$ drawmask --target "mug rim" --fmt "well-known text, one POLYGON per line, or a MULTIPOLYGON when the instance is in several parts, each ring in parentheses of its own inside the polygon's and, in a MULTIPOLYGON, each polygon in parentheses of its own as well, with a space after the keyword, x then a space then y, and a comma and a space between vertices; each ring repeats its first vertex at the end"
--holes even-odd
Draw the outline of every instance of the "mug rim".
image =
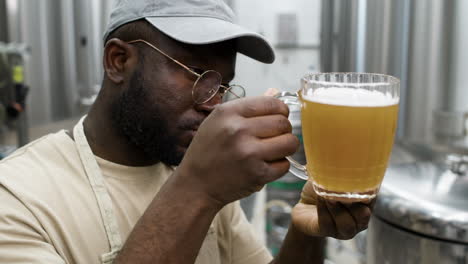
POLYGON ((373 86, 384 86, 399 85, 401 80, 391 75, 384 74, 378 73, 354 72, 321 72, 319 73, 311 73, 307 74, 301 78, 302 82, 307 83, 323 85, 335 85, 338 87, 346 87, 373 86), (363 75, 371 76, 375 76, 386 77, 389 81, 381 82, 344 82, 333 80, 335 81, 316 80, 316 78, 320 78, 321 76, 325 76, 328 75, 340 75, 345 76, 350 75, 365 76, 363 75))

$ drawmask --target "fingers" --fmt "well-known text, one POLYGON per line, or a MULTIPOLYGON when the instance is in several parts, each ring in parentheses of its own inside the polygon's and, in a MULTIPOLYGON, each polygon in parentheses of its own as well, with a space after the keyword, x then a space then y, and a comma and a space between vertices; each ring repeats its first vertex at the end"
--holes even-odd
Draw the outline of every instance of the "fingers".
POLYGON ((287 156, 294 154, 297 150, 299 146, 299 140, 294 135, 290 134, 284 134, 279 136, 261 140, 256 146, 258 153, 260 153, 262 159, 268 162, 274 161, 276 160, 283 159, 287 156))
POLYGON ((363 231, 363 230, 367 229, 368 225, 371 215, 371 209, 370 207, 366 205, 361 203, 357 203, 347 204, 343 203, 343 206, 346 207, 349 213, 353 218, 356 224, 357 230, 357 232, 363 231))
POLYGON ((328 210, 334 221, 336 229, 336 238, 341 239, 350 239, 354 237, 358 232, 358 227, 356 221, 354 217, 350 212, 342 203, 333 201, 326 201, 325 203, 328 210))
POLYGON ((301 194, 301 203, 308 204, 316 205, 317 203, 317 195, 313 187, 313 184, 311 180, 308 180, 304 186, 302 191, 301 194))
POLYGON ((248 118, 246 121, 246 125, 251 135, 255 136, 259 138, 266 138, 292 132, 292 127, 290 121, 283 115, 278 114, 276 115, 271 115, 258 117, 248 118))
POLYGON ((370 200, 365 202, 360 202, 370 208, 371 212, 372 211, 377 201, 377 197, 375 198, 374 198, 370 200))
POLYGON ((323 198, 318 197, 316 208, 317 206, 317 211, 318 219, 317 217, 318 224, 318 228, 317 233, 321 235, 322 236, 328 236, 337 238, 338 237, 336 225, 332 215, 327 207, 326 202, 323 198))
POLYGON ((236 112, 242 116, 247 118, 252 117, 268 115, 274 115, 279 114, 287 117, 289 115, 289 111, 288 107, 284 103, 277 99, 272 97, 263 96, 259 97, 250 97, 234 101, 224 104, 224 107, 231 108, 236 112))
POLYGON ((274 181, 281 177, 287 173, 289 169, 289 162, 285 159, 275 161, 271 162, 265 162, 264 167, 262 170, 262 173, 258 176, 260 177, 259 182, 261 184, 266 184, 270 182, 274 181))
POLYGON ((285 157, 294 154, 299 146, 299 142, 297 138, 291 134, 284 134, 279 136, 260 140, 256 142, 250 143, 249 147, 251 148, 256 158, 263 162, 262 168, 257 168, 259 180, 259 184, 265 184, 278 179, 288 172, 290 166, 289 161, 287 161, 285 157))
POLYGON ((274 88, 269 88, 262 94, 265 96, 274 96, 280 92, 278 89, 274 88))
POLYGON ((344 204, 340 202, 326 200, 322 197, 318 196, 316 200, 316 205, 300 203, 296 205, 292 213, 292 223, 304 233, 313 236, 332 237, 345 240, 353 238, 358 233, 367 227, 370 215, 370 208, 365 205, 358 203, 348 204, 344 204))

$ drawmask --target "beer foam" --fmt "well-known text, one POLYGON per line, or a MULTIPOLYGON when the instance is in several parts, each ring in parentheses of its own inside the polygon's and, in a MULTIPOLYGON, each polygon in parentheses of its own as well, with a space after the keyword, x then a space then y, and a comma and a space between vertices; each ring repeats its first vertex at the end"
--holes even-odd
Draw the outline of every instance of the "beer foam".
POLYGON ((387 106, 394 105, 399 103, 399 97, 395 98, 389 93, 386 94, 379 91, 372 91, 364 89, 344 88, 337 88, 319 88, 315 90, 309 90, 305 93, 302 94, 303 98, 306 100, 318 103, 335 105, 346 106, 378 107, 383 106, 387 106))

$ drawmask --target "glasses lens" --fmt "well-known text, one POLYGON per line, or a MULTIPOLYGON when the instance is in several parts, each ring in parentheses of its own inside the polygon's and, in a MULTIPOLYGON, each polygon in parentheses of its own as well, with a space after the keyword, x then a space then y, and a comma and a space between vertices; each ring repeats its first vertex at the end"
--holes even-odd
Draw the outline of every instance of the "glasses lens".
POLYGON ((236 85, 231 85, 228 91, 224 94, 223 98, 223 102, 225 102, 241 98, 245 97, 245 90, 242 86, 236 85))
POLYGON ((192 91, 193 99, 196 103, 201 104, 206 102, 213 98, 217 93, 219 89, 222 79, 221 75, 215 71, 206 71, 201 75, 195 83, 192 91))

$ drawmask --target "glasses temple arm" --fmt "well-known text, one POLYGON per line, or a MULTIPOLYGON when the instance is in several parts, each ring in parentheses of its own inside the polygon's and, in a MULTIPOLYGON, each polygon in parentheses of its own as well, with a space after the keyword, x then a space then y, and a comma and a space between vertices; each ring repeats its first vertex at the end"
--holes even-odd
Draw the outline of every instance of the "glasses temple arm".
MULTIPOLYGON (((242 98, 242 97, 238 95, 232 91, 231 92, 232 88, 231 86, 227 87, 223 85, 219 85, 225 89, 225 91, 230 93, 237 97, 238 99, 242 98)), ((238 87, 242 87, 240 88, 244 89, 243 87, 236 85, 238 87)))
POLYGON ((200 77, 200 74, 197 73, 192 70, 188 67, 183 64, 170 56, 155 46, 148 42, 144 40, 140 39, 136 40, 126 42, 129 43, 129 44, 137 42, 142 42, 148 45, 163 55, 167 58, 171 60, 188 71, 195 75, 195 76, 200 77))

